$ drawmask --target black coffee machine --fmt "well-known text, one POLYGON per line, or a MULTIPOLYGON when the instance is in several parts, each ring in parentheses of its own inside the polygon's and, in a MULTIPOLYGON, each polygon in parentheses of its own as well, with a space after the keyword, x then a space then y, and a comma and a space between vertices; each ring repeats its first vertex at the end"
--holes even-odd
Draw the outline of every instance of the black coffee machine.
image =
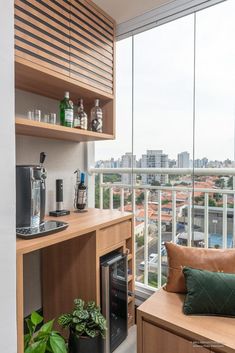
POLYGON ((40 155, 40 165, 20 165, 16 166, 16 228, 29 227, 39 227, 43 223, 45 215, 45 190, 46 186, 45 182, 46 176, 46 170, 43 165, 46 155, 42 152, 40 155))
POLYGON ((45 214, 46 186, 46 182, 47 172, 43 165, 46 155, 43 151, 40 154, 40 165, 20 165, 16 166, 16 232, 18 237, 30 239, 31 238, 50 234, 65 229, 68 225, 67 223, 55 221, 44 221, 45 214))

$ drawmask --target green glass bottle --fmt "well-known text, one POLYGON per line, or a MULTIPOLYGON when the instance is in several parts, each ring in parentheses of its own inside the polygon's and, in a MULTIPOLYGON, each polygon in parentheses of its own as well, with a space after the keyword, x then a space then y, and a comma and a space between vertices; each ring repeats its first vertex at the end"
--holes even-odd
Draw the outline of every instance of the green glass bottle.
POLYGON ((73 127, 73 119, 74 121, 73 112, 73 103, 69 98, 69 92, 65 92, 65 94, 64 98, 60 103, 60 119, 61 125, 68 127, 73 127))

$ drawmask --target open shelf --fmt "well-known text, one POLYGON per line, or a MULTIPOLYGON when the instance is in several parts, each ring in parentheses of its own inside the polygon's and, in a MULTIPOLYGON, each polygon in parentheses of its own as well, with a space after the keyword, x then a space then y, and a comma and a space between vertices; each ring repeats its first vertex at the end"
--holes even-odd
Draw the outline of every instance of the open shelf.
POLYGON ((110 134, 101 133, 73 128, 65 127, 64 126, 48 124, 48 123, 34 121, 22 118, 16 118, 15 123, 16 130, 16 134, 22 135, 33 136, 44 138, 48 138, 52 139, 72 141, 76 142, 89 141, 109 140, 114 139, 114 136, 110 134))

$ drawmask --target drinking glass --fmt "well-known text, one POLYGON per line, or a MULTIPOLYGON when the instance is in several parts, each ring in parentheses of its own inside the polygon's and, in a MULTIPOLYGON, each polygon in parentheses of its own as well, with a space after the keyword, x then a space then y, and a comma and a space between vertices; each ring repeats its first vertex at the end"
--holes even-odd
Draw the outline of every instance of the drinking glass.
POLYGON ((50 118, 49 114, 44 114, 43 122, 48 123, 49 123, 49 116, 50 118))
POLYGON ((29 120, 34 120, 34 111, 28 111, 27 115, 29 120))
POLYGON ((34 119, 35 121, 39 121, 40 123, 41 119, 41 110, 37 109, 35 109, 34 114, 34 119))
POLYGON ((55 126, 56 122, 56 116, 57 118, 56 113, 50 113, 49 119, 49 123, 54 124, 55 126))

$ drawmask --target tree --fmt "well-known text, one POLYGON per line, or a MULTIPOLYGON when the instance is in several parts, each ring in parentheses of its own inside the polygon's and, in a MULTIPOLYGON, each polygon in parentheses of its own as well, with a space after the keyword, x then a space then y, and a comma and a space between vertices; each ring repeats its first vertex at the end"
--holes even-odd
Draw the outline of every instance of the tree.
POLYGON ((227 183, 227 186, 231 189, 233 189, 233 177, 229 177, 229 179, 227 183))
POLYGON ((216 207, 216 203, 214 199, 210 198, 209 199, 209 206, 212 207, 216 207))
POLYGON ((136 238, 137 246, 140 247, 144 245, 144 236, 139 236, 136 238))
POLYGON ((197 197, 194 197, 194 202, 197 204, 204 201, 204 198, 199 196, 195 196, 197 197))
POLYGON ((170 203, 170 200, 167 199, 162 201, 162 205, 166 205, 166 204, 170 203))
POLYGON ((144 193, 143 192, 137 196, 136 200, 136 204, 139 205, 143 203, 144 197, 144 193))
POLYGON ((222 189, 224 188, 225 184, 224 178, 220 178, 216 180, 215 183, 216 186, 222 189))
POLYGON ((161 186, 160 182, 158 181, 152 181, 151 184, 151 186, 161 186))
POLYGON ((103 176, 103 180, 105 183, 108 182, 113 183, 117 182, 121 182, 121 175, 119 174, 107 174, 103 176))

